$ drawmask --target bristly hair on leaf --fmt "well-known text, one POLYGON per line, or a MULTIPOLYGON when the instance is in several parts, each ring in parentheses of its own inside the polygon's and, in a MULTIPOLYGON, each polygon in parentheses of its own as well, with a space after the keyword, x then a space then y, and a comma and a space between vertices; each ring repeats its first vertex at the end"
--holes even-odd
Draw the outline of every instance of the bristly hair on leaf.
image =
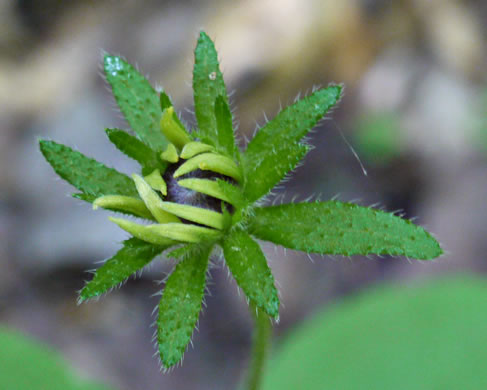
POLYGON ((180 363, 197 323, 208 281, 207 275, 212 253, 216 247, 222 254, 226 265, 252 309, 269 319, 278 320, 280 302, 275 280, 264 253, 256 240, 268 241, 281 246, 310 253, 334 255, 390 255, 427 260, 440 256, 443 252, 435 238, 424 229, 392 213, 335 200, 304 202, 265 206, 262 200, 296 168, 310 149, 305 138, 313 128, 340 100, 344 86, 336 85, 314 89, 311 94, 283 109, 257 132, 242 152, 236 142, 234 122, 215 46, 207 33, 201 32, 196 45, 193 75, 194 104, 197 128, 190 132, 179 118, 167 93, 153 87, 137 69, 119 56, 105 54, 103 62, 105 75, 118 105, 133 133, 120 129, 106 129, 106 134, 115 147, 140 165, 140 170, 129 177, 64 145, 45 140, 40 140, 40 150, 55 172, 78 190, 73 196, 99 207, 145 219, 145 224, 111 216, 111 221, 130 234, 119 251, 100 266, 79 294, 79 302, 97 298, 119 286, 154 260, 161 253, 178 260, 160 292, 156 335, 159 358, 165 370, 180 363))

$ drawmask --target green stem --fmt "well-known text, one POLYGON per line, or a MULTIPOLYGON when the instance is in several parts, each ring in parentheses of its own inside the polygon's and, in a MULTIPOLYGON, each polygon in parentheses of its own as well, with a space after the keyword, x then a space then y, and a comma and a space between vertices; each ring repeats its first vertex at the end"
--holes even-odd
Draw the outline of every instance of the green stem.
POLYGON ((255 305, 250 304, 250 310, 254 319, 254 329, 251 359, 247 381, 247 390, 258 390, 260 387, 267 355, 270 344, 272 332, 272 325, 269 317, 266 313, 259 309, 257 309, 255 305))

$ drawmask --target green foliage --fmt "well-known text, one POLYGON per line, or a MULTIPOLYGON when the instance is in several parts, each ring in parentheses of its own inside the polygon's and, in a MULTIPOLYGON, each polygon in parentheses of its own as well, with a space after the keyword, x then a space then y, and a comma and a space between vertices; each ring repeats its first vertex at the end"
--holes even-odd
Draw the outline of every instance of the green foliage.
POLYGON ((148 264, 159 254, 166 248, 163 246, 157 246, 146 242, 136 238, 132 238, 124 241, 122 248, 112 257, 105 262, 102 266, 98 268, 92 280, 86 284, 79 296, 80 302, 100 295, 115 287, 126 280, 131 275, 140 270, 148 264))
POLYGON ((32 340, 19 333, 4 328, 0 328, 0 389, 5 390, 97 390, 107 390, 108 388, 104 386, 87 382, 76 376, 73 369, 68 366, 59 355, 46 346, 38 342, 32 340))
POLYGON ((230 156, 235 158, 239 156, 239 152, 235 142, 233 130, 232 115, 228 103, 223 96, 219 95, 216 99, 215 104, 215 113, 216 123, 218 138, 218 143, 226 154, 230 156))
POLYGON ((159 129, 159 124, 162 114, 160 97, 145 77, 138 72, 133 66, 129 64, 120 57, 107 54, 104 58, 104 68, 106 79, 111 86, 113 94, 120 109, 133 130, 141 139, 145 143, 157 152, 163 152, 167 145, 167 141, 159 129))
POLYGON ((385 286, 348 299, 332 308, 315 315, 303 325, 286 336, 271 363, 263 386, 264 390, 304 389, 308 390, 339 389, 409 390, 413 389, 474 390, 487 388, 487 371, 484 366, 487 359, 487 331, 487 284, 485 279, 469 277, 456 277, 414 286, 385 286))
MULTIPOLYGON (((138 197, 137 191, 133 182, 130 178, 112 168, 109 168, 98 162, 64 145, 52 141, 40 140, 40 149, 42 153, 58 175, 79 190, 85 194, 97 197, 105 195, 122 195, 138 197)), ((83 197, 83 200, 94 199, 90 197, 83 197)))
POLYGON ((218 97, 226 105, 228 100, 222 73, 219 68, 219 64, 216 50, 212 41, 206 33, 201 31, 195 51, 195 61, 193 73, 193 84, 195 113, 199 128, 198 133, 201 138, 201 140, 214 146, 223 152, 230 152, 234 149, 233 140, 233 130, 230 122, 230 130, 221 115, 227 115, 224 111, 226 107, 219 107, 222 103, 215 106, 218 97), (220 125, 217 127, 217 119, 215 114, 220 115, 220 125))
POLYGON ((107 129, 108 136, 117 148, 140 164, 143 176, 132 175, 132 179, 65 146, 49 141, 40 141, 41 151, 57 173, 82 192, 73 196, 102 207, 135 215, 155 223, 149 225, 118 218, 109 219, 132 236, 116 254, 99 268, 80 294, 81 301, 97 296, 119 284, 149 263, 157 255, 170 248, 169 257, 182 258, 167 281, 160 300, 157 337, 162 364, 167 368, 180 361, 196 323, 206 282, 208 260, 215 245, 221 246, 229 269, 250 302, 264 316, 278 317, 279 300, 273 277, 261 248, 251 236, 272 241, 281 245, 310 252, 342 254, 388 254, 427 259, 442 254, 438 243, 422 229, 394 215, 354 205, 332 202, 290 205, 262 208, 254 204, 270 192, 299 162, 311 148, 302 141, 312 128, 340 100, 342 87, 334 85, 320 89, 284 109, 258 132, 242 156, 236 144, 226 90, 213 42, 203 31, 196 46, 193 79, 195 110, 198 128, 189 133, 179 119, 167 94, 163 92, 158 95, 146 79, 130 65, 119 57, 106 55, 104 60, 106 76, 120 109, 138 138, 118 129, 107 129))
POLYGON ((244 192, 250 201, 254 201, 265 195, 284 178, 286 174, 296 167, 297 163, 303 158, 309 148, 300 142, 311 129, 340 99, 342 86, 330 86, 330 87, 318 90, 311 95, 302 99, 281 111, 277 116, 260 129, 248 145, 243 157, 243 165, 246 176, 244 192))
POLYGON ((311 253, 342 255, 346 256, 369 253, 381 255, 388 254, 426 260, 440 256, 442 251, 437 241, 422 228, 407 220, 399 218, 390 213, 353 204, 334 201, 326 202, 301 203, 259 208, 254 209, 255 216, 250 223, 250 232, 260 239, 267 240, 286 247, 311 253))
POLYGON ((263 310, 269 315, 273 317, 278 317, 279 301, 278 294, 274 284, 274 278, 267 264, 266 258, 259 246, 246 232, 235 230, 228 235, 223 245, 224 255, 226 262, 236 281, 245 294, 255 305, 263 310))
POLYGON ((400 137, 400 124, 396 115, 385 113, 379 113, 375 114, 371 114, 360 119, 357 125, 358 129, 355 137, 357 146, 361 155, 365 157, 369 162, 379 164, 385 164, 400 154, 401 150, 400 137))
POLYGON ((211 247, 196 248, 190 252, 186 256, 174 269, 166 283, 159 306, 159 314, 157 322, 157 336, 159 345, 160 357, 164 366, 169 367, 175 365, 180 361, 189 342, 199 316, 206 282, 206 273, 208 265, 208 259, 211 247))
POLYGON ((111 142, 124 154, 138 162, 142 166, 142 175, 148 175, 155 169, 159 169, 163 172, 165 169, 167 164, 160 161, 156 152, 135 137, 122 130, 116 129, 105 129, 106 133, 111 142))

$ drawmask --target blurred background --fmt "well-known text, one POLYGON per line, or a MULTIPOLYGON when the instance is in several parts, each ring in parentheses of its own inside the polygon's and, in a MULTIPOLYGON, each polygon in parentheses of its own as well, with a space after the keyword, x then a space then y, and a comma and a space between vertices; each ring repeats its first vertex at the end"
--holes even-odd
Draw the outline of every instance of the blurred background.
POLYGON ((171 260, 158 261, 138 278, 99 301, 76 306, 77 292, 90 276, 85 272, 115 252, 126 234, 108 221, 107 214, 70 197, 74 189, 59 180, 38 151, 37 137, 57 140, 128 174, 136 167, 110 144, 103 131, 107 127, 127 128, 103 79, 100 65, 103 51, 120 54, 170 94, 186 122, 193 126, 191 79, 193 51, 199 30, 204 29, 215 40, 242 142, 279 109, 318 85, 345 83, 345 95, 340 104, 314 131, 310 141, 315 147, 278 196, 284 201, 303 200, 310 196, 325 200, 333 197, 401 212, 434 233, 448 253, 436 261, 420 262, 397 258, 339 258, 311 256, 263 244, 282 296, 281 321, 275 329, 277 339, 321 307, 384 281, 403 283, 447 273, 487 272, 487 206, 487 18, 487 2, 480 0, 350 0, 144 1, 61 1, 0 0, 0 325, 21 331, 61 352, 78 374, 123 389, 234 389, 246 367, 252 328, 245 301, 218 260, 211 272, 211 291, 183 366, 166 375, 161 375, 151 340, 158 283, 171 269, 171 260))

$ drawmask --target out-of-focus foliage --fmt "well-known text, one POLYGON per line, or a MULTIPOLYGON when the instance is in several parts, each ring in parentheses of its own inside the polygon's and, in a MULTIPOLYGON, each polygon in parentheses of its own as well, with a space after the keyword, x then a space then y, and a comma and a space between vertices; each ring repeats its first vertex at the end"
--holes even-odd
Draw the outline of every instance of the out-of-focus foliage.
POLYGON ((481 99, 479 99, 479 103, 475 110, 473 121, 474 121, 473 125, 475 129, 475 133, 476 137, 475 141, 475 145, 479 146, 483 151, 487 153, 487 88, 486 88, 481 99))
POLYGON ((305 389, 309 390, 336 389, 388 389, 400 390, 423 389, 470 389, 475 390, 487 388, 487 372, 484 365, 487 360, 487 284, 485 280, 467 277, 434 281, 422 286, 385 286, 355 297, 317 315, 306 324, 289 335, 273 360, 264 386, 265 390, 305 389))
POLYGON ((76 376, 60 356, 50 349, 45 346, 26 337, 19 333, 0 328, 0 389, 7 390, 109 390, 105 386, 89 383, 76 376))
POLYGON ((397 115, 390 113, 373 113, 359 118, 357 125, 357 131, 355 135, 356 139, 356 145, 359 150, 361 156, 365 158, 368 162, 378 164, 387 164, 390 160, 399 155, 401 146, 399 137, 400 133, 399 125, 397 115))

